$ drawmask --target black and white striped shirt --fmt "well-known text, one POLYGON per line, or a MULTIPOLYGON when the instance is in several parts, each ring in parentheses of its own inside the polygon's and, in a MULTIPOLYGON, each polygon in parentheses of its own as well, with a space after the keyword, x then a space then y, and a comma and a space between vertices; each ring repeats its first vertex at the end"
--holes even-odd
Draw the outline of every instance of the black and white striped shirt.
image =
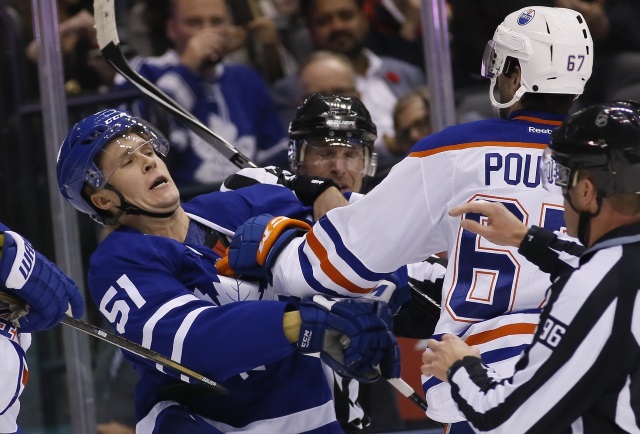
MULTIPOLYGON (((468 357, 452 365, 449 375, 454 400, 475 429, 484 433, 583 433, 587 434, 640 433, 640 278, 640 223, 612 230, 581 255, 579 267, 560 274, 550 288, 533 342, 523 353, 512 378, 499 378, 477 358, 468 357)), ((548 255, 533 262, 548 262, 548 255)))

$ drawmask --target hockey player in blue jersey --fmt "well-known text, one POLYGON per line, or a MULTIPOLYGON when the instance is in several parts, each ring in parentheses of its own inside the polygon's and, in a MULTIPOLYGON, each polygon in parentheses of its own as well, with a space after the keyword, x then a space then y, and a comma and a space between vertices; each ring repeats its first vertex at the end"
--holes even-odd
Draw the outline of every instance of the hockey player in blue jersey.
MULTIPOLYGON (((57 172, 61 194, 75 207, 101 223, 116 226, 91 257, 88 278, 91 297, 117 333, 169 357, 227 386, 229 396, 196 393, 183 377, 127 353, 142 376, 136 390, 136 433, 248 432, 333 433, 342 431, 336 420, 329 388, 321 366, 320 359, 340 373, 369 382, 382 376, 399 377, 399 351, 393 335, 388 331, 389 311, 384 303, 358 300, 330 301, 313 291, 301 292, 289 287, 272 288, 263 281, 219 276, 215 266, 224 250, 226 238, 247 218, 267 211, 294 217, 307 215, 313 208, 303 205, 291 190, 273 185, 261 185, 236 191, 210 193, 181 205, 177 189, 161 157, 167 153, 169 144, 156 129, 142 120, 116 110, 106 110, 85 118, 74 126, 63 143, 58 157, 57 172), (270 197, 266 204, 257 197, 270 197), (302 298, 300 302, 291 299, 291 295, 302 298), (320 352, 320 358, 307 355, 320 352)), ((340 192, 317 184, 312 185, 317 196, 340 192)))
POLYGON ((84 303, 76 284, 69 278, 54 264, 33 248, 29 242, 19 234, 0 223, 0 290, 20 298, 26 303, 28 307, 21 307, 11 304, 0 304, 0 357, 2 361, 2 368, 0 372, 0 433, 21 433, 17 423, 17 418, 20 407, 19 397, 27 384, 28 366, 25 354, 31 343, 30 333, 48 329, 60 323, 69 308, 73 317, 80 318, 84 312, 84 303))
MULTIPOLYGON (((363 198, 349 206, 330 210, 305 236, 296 238, 262 263, 276 284, 285 277, 288 284, 357 292, 376 285, 379 274, 391 271, 403 264, 418 262, 439 251, 448 251, 448 266, 442 290, 442 311, 436 330, 436 338, 445 333, 458 335, 479 348, 484 360, 499 372, 511 373, 521 350, 531 342, 545 298, 547 275, 521 257, 516 250, 493 245, 475 234, 462 231, 457 220, 446 214, 448 210, 458 204, 480 199, 502 202, 523 221, 561 232, 564 226, 562 195, 548 192, 542 187, 538 166, 552 130, 559 126, 590 77, 593 61, 593 44, 583 16, 569 9, 532 6, 508 15, 488 44, 483 63, 483 74, 491 79, 490 98, 501 118, 452 126, 419 141, 405 158, 392 169, 385 179, 363 198)), ((432 419, 453 424, 452 433, 470 432, 471 428, 452 400, 449 385, 433 377, 422 380, 430 408, 427 413, 432 419)), ((255 269, 256 263, 238 261, 230 267, 239 273, 245 268, 255 269)), ((251 259, 246 250, 243 255, 234 254, 235 258, 251 259)))

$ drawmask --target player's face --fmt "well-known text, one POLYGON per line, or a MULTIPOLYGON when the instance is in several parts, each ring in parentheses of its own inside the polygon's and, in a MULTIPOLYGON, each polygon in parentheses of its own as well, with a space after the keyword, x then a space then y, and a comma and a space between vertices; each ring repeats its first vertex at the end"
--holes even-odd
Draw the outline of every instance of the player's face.
POLYGON ((227 14, 226 5, 223 0, 176 0, 174 5, 173 13, 167 24, 167 35, 174 45, 177 52, 182 53, 190 40, 199 33, 205 31, 209 32, 214 31, 218 33, 226 40, 229 32, 229 25, 227 14))
POLYGON ((361 191, 364 176, 365 164, 365 152, 363 147, 349 147, 336 145, 332 146, 317 146, 307 145, 305 149, 304 161, 299 168, 300 173, 328 178, 330 178, 339 185, 342 192, 357 192, 361 191))
POLYGON ((310 17, 310 28, 313 40, 317 49, 325 49, 345 54, 349 56, 358 52, 362 48, 368 29, 368 24, 366 18, 355 0, 315 0, 314 9, 310 17))
MULTIPOLYGON (((136 135, 132 135, 112 141, 104 148, 99 161, 99 166, 107 178, 107 182, 123 195, 126 200, 144 210, 154 212, 165 212, 175 210, 179 204, 179 192, 173 181, 163 160, 155 153, 152 144, 136 135)), ((115 204, 119 205, 118 199, 115 204)))

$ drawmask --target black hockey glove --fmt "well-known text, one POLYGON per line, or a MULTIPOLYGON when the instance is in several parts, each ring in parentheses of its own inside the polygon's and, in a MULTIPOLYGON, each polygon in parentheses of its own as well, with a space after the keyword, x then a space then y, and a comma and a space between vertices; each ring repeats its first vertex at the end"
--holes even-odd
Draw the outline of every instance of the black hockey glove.
POLYGON ((306 175, 298 175, 286 181, 284 185, 293 191, 302 203, 308 206, 312 206, 318 197, 326 190, 331 187, 336 187, 339 192, 340 188, 335 182, 329 178, 325 178, 306 175))
POLYGON ((340 189, 338 185, 329 178, 316 177, 307 175, 295 175, 285 170, 280 169, 274 166, 269 166, 265 168, 245 168, 225 179, 221 187, 221 191, 235 190, 240 188, 257 184, 274 184, 281 185, 293 191, 302 203, 308 206, 312 206, 316 199, 327 189, 333 186, 340 189))

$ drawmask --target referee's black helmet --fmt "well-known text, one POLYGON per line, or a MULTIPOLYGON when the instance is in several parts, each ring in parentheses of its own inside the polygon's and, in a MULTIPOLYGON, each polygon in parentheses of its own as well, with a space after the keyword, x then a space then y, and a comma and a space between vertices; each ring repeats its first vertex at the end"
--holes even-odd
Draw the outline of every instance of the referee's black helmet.
POLYGON ((592 105, 577 112, 565 120, 560 127, 553 131, 549 147, 553 153, 552 158, 557 162, 557 171, 566 173, 556 173, 556 183, 568 190, 575 182, 576 173, 581 169, 587 169, 595 178, 597 188, 604 197, 620 193, 640 193, 640 103, 632 101, 617 101, 609 103, 592 105))

